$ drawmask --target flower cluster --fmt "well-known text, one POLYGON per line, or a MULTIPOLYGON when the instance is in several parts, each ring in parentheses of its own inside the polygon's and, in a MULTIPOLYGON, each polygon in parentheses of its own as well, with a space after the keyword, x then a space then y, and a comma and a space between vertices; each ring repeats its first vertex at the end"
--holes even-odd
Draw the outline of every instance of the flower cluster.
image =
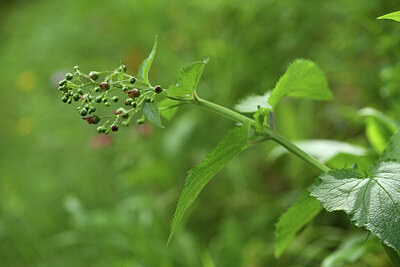
MULTIPOLYGON (((81 72, 78 66, 73 67, 74 71, 66 74, 64 79, 59 82, 59 89, 63 95, 61 99, 64 103, 70 104, 74 102, 78 103, 77 111, 88 124, 97 124, 103 122, 102 126, 97 127, 98 133, 108 133, 111 131, 118 131, 119 125, 128 126, 132 117, 140 112, 145 103, 153 103, 158 95, 162 93, 163 89, 159 86, 154 87, 141 81, 134 76, 126 74, 126 66, 122 64, 118 68, 113 71, 92 71, 87 74, 81 72)), ((143 115, 142 118, 138 119, 136 123, 142 123, 144 120, 143 115)))

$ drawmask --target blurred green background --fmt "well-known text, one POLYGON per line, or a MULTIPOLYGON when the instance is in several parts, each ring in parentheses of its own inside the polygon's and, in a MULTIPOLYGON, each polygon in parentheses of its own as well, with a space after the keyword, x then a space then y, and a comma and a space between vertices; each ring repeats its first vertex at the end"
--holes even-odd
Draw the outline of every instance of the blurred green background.
MULTIPOLYGON (((159 48, 150 75, 152 83, 167 86, 176 79, 178 71, 184 64, 200 59, 203 54, 211 56, 199 87, 199 93, 202 97, 230 107, 239 99, 251 93, 261 93, 272 88, 292 60, 299 57, 311 59, 324 71, 336 98, 335 103, 320 103, 290 99, 281 104, 277 112, 276 127, 291 140, 319 138, 341 140, 367 147, 374 145, 371 158, 377 155, 379 147, 373 139, 378 133, 365 134, 365 120, 355 115, 358 109, 369 105, 398 121, 400 115, 400 24, 389 21, 377 21, 375 17, 398 10, 398 1, 357 0, 317 1, 274 0, 228 1, 200 0, 189 1, 69 0, 0 1, 0 117, 2 125, 0 135, 0 266, 318 266, 345 241, 364 232, 351 225, 342 213, 321 213, 279 260, 274 257, 274 223, 318 174, 292 156, 284 156, 272 161, 268 156, 274 145, 268 143, 249 149, 232 160, 205 189, 185 218, 185 222, 168 248, 166 243, 177 198, 183 187, 186 172, 203 158, 207 152, 218 143, 233 123, 195 107, 185 107, 162 129, 154 129, 148 125, 131 127, 111 136, 101 137, 79 117, 74 107, 61 104, 57 83, 75 65, 79 65, 82 71, 115 69, 121 60, 128 66, 128 73, 135 74, 140 63, 150 51, 155 34, 159 34, 159 48)), ((357 261, 343 266, 390 266, 386 256, 377 242, 371 242, 357 261)))

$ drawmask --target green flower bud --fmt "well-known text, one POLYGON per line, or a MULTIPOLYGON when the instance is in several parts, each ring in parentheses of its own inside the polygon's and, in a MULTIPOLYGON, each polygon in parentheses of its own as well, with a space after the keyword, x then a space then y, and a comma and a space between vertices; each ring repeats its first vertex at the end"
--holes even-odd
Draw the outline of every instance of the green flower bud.
POLYGON ((118 102, 119 99, 118 96, 114 96, 113 98, 112 96, 112 101, 114 102, 118 102))
POLYGON ((84 92, 83 89, 78 89, 77 93, 78 91, 78 94, 83 95, 84 92))
POLYGON ((135 88, 125 93, 127 93, 129 95, 127 96, 133 99, 140 96, 140 91, 137 89, 135 88))
POLYGON ((62 102, 66 103, 68 100, 68 98, 64 96, 61 98, 62 102))
POLYGON ((129 83, 134 84, 136 81, 137 80, 133 77, 132 76, 129 80, 129 83))
POLYGON ((72 96, 74 101, 78 101, 80 98, 80 96, 76 93, 72 96))
POLYGON ((67 101, 67 104, 71 104, 72 103, 72 99, 70 97, 67 101))
POLYGON ((131 105, 134 109, 135 108, 137 107, 137 103, 136 102, 132 102, 131 105))
POLYGON ((102 98, 103 100, 102 96, 99 96, 95 98, 95 102, 99 103, 102 102, 102 98))
POLYGON ((64 86, 67 82, 67 80, 63 79, 65 80, 61 80, 59 83, 59 86, 64 86))
POLYGON ((100 74, 99 73, 95 71, 91 71, 88 76, 93 80, 97 80, 100 74))
POLYGON ((103 103, 106 105, 104 106, 108 106, 112 105, 108 102, 103 103))
POLYGON ((69 80, 68 81, 72 80, 73 76, 74 77, 71 73, 67 73, 66 75, 65 73, 65 79, 69 80))
POLYGON ((79 70, 79 66, 74 66, 73 68, 75 72, 78 72, 79 70))
POLYGON ((126 120, 128 121, 124 121, 123 120, 122 125, 125 127, 129 126, 130 121, 126 120))
POLYGON ((80 114, 82 116, 86 116, 88 112, 87 111, 86 109, 81 109, 80 114))
POLYGON ((130 98, 129 98, 125 100, 125 105, 127 106, 132 105, 130 104, 134 101, 130 98))
POLYGON ((102 100, 103 103, 109 102, 108 101, 107 97, 103 97, 102 100))
POLYGON ((103 82, 99 84, 99 87, 101 91, 105 91, 109 89, 110 88, 110 84, 107 82, 103 82))

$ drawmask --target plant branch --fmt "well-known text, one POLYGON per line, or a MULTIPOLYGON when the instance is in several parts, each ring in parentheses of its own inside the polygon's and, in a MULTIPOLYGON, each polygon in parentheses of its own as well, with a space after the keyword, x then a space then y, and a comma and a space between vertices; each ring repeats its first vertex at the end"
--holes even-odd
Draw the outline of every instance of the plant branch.
MULTIPOLYGON (((320 162, 316 159, 299 148, 294 144, 283 136, 269 127, 266 126, 262 128, 264 136, 270 138, 284 147, 289 151, 322 173, 328 172, 330 170, 327 166, 320 162)), ((219 105, 200 98, 196 96, 195 99, 195 103, 200 106, 204 108, 224 116, 232 120, 237 121, 243 123, 249 123, 251 127, 255 128, 255 121, 252 119, 243 115, 232 110, 219 105)))

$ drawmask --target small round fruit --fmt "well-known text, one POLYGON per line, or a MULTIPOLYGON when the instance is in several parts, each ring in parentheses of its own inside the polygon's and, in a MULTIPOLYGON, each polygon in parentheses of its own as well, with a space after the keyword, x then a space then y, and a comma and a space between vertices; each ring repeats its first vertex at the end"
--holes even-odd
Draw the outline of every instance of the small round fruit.
POLYGON ((96 71, 91 71, 88 76, 93 80, 97 80, 100 74, 96 71))
POLYGON ((71 73, 67 73, 65 76, 66 80, 72 80, 73 76, 71 73))
POLYGON ((118 125, 112 125, 111 128, 112 131, 114 132, 118 131, 119 128, 118 125))
POLYGON ((164 90, 160 87, 162 86, 157 85, 156 87, 155 85, 154 91, 158 94, 162 92, 164 90))
POLYGON ((128 93, 128 96, 133 99, 140 96, 140 91, 137 89, 135 88, 125 93, 128 93))
POLYGON ((137 80, 133 77, 132 76, 129 80, 129 83, 134 84, 136 81, 137 80))

